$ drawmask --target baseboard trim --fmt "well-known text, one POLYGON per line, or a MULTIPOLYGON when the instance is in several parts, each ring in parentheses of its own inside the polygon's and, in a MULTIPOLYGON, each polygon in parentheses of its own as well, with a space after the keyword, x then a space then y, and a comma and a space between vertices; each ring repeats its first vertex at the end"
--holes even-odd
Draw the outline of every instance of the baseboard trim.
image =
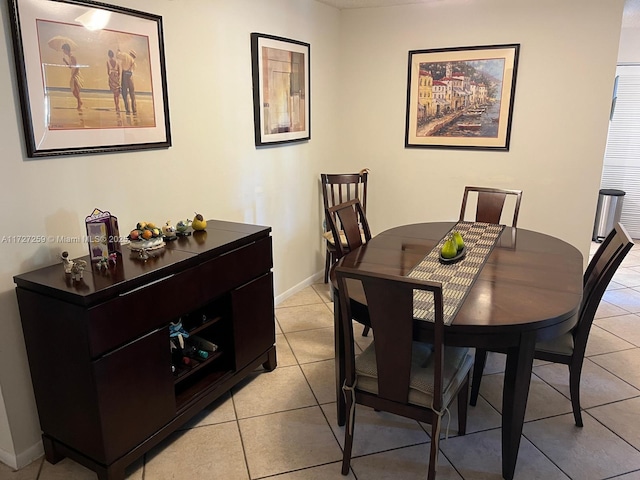
POLYGON ((290 297, 307 287, 315 283, 323 278, 324 271, 320 271, 284 292, 276 297, 275 297, 274 301, 276 306, 281 303, 285 300, 290 297))
POLYGON ((40 440, 37 443, 16 455, 0 449, 0 461, 15 470, 18 470, 25 467, 44 454, 43 444, 40 440))

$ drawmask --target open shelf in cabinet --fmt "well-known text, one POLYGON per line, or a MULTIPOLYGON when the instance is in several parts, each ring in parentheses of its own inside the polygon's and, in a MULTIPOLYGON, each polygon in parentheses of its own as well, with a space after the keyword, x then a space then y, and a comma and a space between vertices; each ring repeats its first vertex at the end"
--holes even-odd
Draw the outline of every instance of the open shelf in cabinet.
POLYGON ((202 324, 189 329, 188 332, 190 335, 194 335, 201 331, 210 327, 221 321, 223 317, 221 316, 217 316, 211 319, 208 319, 203 323, 202 324))
POLYGON ((190 358, 191 364, 189 365, 177 365, 174 374, 174 380, 176 384, 186 379, 201 369, 212 363, 223 355, 223 351, 218 350, 215 352, 207 352, 211 355, 207 358, 201 360, 190 358))
POLYGON ((205 359, 189 357, 189 366, 175 361, 174 383, 175 385, 176 403, 178 410, 204 394, 218 383, 234 373, 235 359, 232 340, 233 334, 230 295, 224 295, 213 300, 203 307, 182 318, 183 327, 189 336, 184 339, 185 345, 192 345, 201 350, 205 351, 210 355, 205 359))
POLYGON ((191 376, 187 382, 183 382, 176 386, 176 410, 178 413, 192 402, 204 395, 214 386, 230 377, 234 374, 234 370, 211 370, 201 369, 191 376))

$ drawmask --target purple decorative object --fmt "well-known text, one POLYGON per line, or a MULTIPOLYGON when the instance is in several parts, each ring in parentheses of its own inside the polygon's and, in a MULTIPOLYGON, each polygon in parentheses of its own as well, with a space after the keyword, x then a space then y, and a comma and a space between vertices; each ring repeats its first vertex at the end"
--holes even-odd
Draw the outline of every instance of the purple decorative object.
POLYGON ((89 247, 90 258, 92 262, 96 262, 105 257, 110 257, 111 254, 121 253, 121 248, 119 231, 117 217, 112 215, 107 211, 102 211, 96 208, 85 220, 89 247))

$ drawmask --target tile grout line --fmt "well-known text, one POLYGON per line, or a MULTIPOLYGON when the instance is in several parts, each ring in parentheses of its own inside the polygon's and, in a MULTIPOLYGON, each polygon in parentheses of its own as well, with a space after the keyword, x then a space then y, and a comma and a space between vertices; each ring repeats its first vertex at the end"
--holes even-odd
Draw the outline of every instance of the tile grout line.
MULTIPOLYGON (((613 430, 609 427, 603 423, 597 418, 592 415, 587 411, 585 409, 584 413, 588 414, 590 418, 591 418, 602 426, 609 431, 618 438, 624 442, 632 448, 640 453, 640 450, 618 434, 613 430)), ((627 472, 625 473, 629 473, 631 472, 627 472)))
POLYGON ((250 479, 252 478, 249 467, 248 462, 242 429, 240 427, 240 419, 238 418, 238 414, 236 406, 234 391, 235 387, 234 385, 229 391, 231 401, 234 413, 235 421, 239 436, 240 440, 240 445, 242 450, 247 477, 250 479))

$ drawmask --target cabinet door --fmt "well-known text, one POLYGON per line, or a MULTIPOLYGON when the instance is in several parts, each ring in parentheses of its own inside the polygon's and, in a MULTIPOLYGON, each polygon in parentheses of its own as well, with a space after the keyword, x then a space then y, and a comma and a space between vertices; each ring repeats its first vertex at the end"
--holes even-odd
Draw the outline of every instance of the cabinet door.
POLYGON ((172 419, 176 411, 173 379, 171 369, 169 337, 168 326, 151 333, 108 354, 93 362, 105 459, 96 459, 105 463, 112 462, 150 436, 172 419))
POLYGON ((273 276, 271 272, 237 289, 232 292, 232 309, 234 332, 234 341, 236 364, 236 370, 240 370, 259 356, 267 351, 275 342, 275 334, 273 288, 273 276))

